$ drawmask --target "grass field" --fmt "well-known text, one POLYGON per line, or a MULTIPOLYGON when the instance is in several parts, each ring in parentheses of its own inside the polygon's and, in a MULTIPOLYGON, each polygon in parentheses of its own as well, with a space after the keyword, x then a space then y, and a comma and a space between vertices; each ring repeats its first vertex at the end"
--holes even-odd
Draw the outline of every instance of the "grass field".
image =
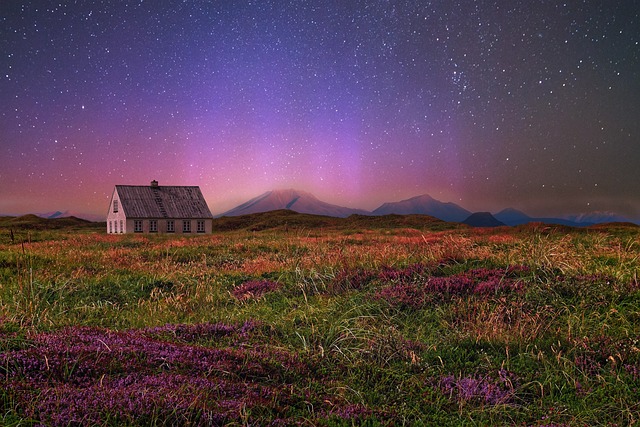
POLYGON ((412 425, 625 426, 640 424, 640 228, 625 224, 576 229, 536 224, 512 228, 472 229, 418 216, 327 218, 281 212, 215 220, 213 235, 106 235, 103 226, 70 221, 55 227, 34 218, 0 218, 0 424, 63 426, 110 425, 412 425))

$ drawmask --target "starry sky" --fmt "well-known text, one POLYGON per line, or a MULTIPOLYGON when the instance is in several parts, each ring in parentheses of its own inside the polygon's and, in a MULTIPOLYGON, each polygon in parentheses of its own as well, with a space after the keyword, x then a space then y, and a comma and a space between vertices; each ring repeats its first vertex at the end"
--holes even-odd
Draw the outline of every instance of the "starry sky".
POLYGON ((427 193, 438 200, 454 202, 472 211, 494 211, 511 206, 536 216, 611 211, 640 220, 640 6, 637 1, 463 0, 206 1, 202 0, 31 1, 5 0, 0 5, 0 214, 65 210, 104 216, 115 184, 147 185, 154 178, 162 185, 199 185, 215 215, 271 189, 291 188, 309 191, 322 200, 344 206, 371 210, 384 203, 427 193))

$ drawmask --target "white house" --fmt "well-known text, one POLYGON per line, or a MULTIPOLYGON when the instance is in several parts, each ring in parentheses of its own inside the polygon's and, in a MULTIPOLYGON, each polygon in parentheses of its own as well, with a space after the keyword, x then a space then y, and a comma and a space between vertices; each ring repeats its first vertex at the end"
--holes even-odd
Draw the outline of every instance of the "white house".
POLYGON ((198 186, 159 186, 155 180, 148 186, 116 185, 111 198, 107 215, 107 233, 113 234, 130 233, 174 233, 178 234, 201 233, 211 233, 213 217, 198 186))

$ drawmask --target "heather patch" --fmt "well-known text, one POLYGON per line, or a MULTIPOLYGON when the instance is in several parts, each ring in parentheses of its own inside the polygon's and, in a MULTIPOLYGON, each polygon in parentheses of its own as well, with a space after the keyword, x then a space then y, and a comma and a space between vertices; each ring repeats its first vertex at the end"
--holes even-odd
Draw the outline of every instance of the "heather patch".
POLYGON ((258 322, 252 320, 244 322, 241 327, 223 323, 203 323, 190 325, 180 324, 169 324, 157 327, 146 328, 139 331, 145 336, 163 340, 189 343, 204 342, 230 344, 235 344, 240 345, 248 340, 255 330, 262 325, 258 322))
POLYGON ((386 301, 396 306, 420 309, 431 303, 449 299, 453 297, 461 297, 474 294, 482 296, 486 296, 514 292, 523 288, 521 273, 528 271, 526 267, 512 267, 504 269, 489 269, 485 268, 469 270, 461 273, 442 277, 432 276, 420 281, 415 281, 416 269, 420 275, 422 271, 417 267, 412 267, 410 274, 396 273, 392 276, 388 271, 383 272, 384 277, 392 277, 397 283, 381 289, 374 294, 374 298, 386 301))
POLYGON ((325 378, 313 372, 299 356, 279 348, 273 348, 261 342, 259 323, 247 322, 239 325, 217 324, 175 325, 119 332, 87 327, 67 328, 58 332, 38 334, 32 337, 28 347, 0 353, 0 383, 23 415, 49 426, 88 425, 110 423, 216 425, 241 422, 249 417, 259 424, 263 421, 284 421, 301 411, 306 417, 314 417, 307 409, 311 406, 328 416, 351 418, 370 413, 366 408, 325 396, 321 382, 325 378), (216 339, 226 339, 230 345, 217 348, 189 343, 205 340, 215 343, 216 339))
POLYGON ((498 377, 494 379, 488 376, 459 376, 449 375, 441 377, 438 386, 441 392, 450 399, 460 404, 488 405, 490 406, 510 404, 514 402, 518 382, 514 374, 502 369, 498 370, 498 377))

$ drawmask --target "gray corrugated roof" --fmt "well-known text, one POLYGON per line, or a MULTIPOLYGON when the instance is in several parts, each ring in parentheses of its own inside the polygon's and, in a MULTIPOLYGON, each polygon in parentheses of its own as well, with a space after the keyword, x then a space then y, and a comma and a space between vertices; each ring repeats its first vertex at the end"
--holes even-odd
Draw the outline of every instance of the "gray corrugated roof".
POLYGON ((123 211, 128 218, 211 218, 212 215, 198 186, 159 186, 155 187, 145 186, 115 185, 123 211))

